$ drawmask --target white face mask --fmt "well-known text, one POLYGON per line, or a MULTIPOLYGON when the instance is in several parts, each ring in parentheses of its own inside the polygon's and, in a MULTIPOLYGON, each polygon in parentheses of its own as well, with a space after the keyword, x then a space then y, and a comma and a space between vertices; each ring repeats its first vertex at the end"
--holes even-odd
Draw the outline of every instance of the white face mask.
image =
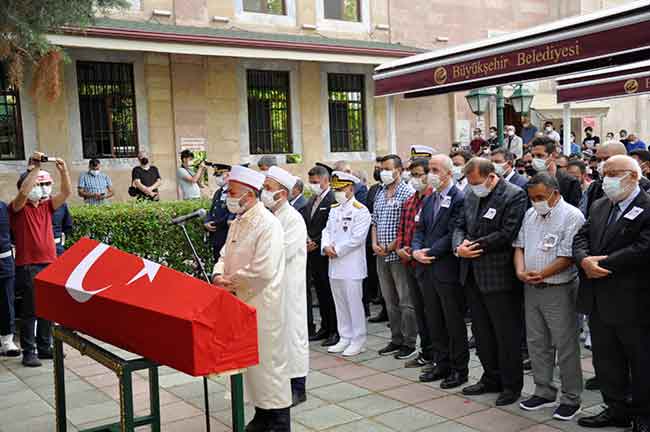
POLYGON ((41 199, 45 199, 49 197, 51 195, 52 191, 52 186, 44 186, 46 185, 42 186, 42 194, 41 199))
POLYGON ((90 174, 94 176, 97 176, 99 174, 100 170, 90 170, 90 174))
POLYGON ((509 136, 513 136, 515 135, 515 131, 509 130, 508 132, 507 130, 507 135, 509 136))
POLYGON ((335 201, 336 199, 337 203, 342 204, 346 203, 348 200, 348 196, 347 198, 346 192, 342 191, 337 191, 333 194, 335 195, 335 201))
POLYGON ((495 171, 499 176, 503 176, 507 170, 507 163, 503 162, 505 163, 494 163, 495 171))
POLYGON ((546 132, 550 132, 554 129, 550 126, 546 126, 548 127, 545 127, 545 130, 546 132))
POLYGON ((34 202, 38 202, 42 197, 42 187, 37 185, 38 186, 34 186, 27 196, 28 200, 34 202))
POLYGON ((322 193, 322 189, 319 183, 309 183, 309 188, 314 195, 319 195, 322 193))
POLYGON ((404 171, 401 176, 402 181, 407 182, 411 179, 411 173, 408 171, 404 171))
POLYGON ((537 213, 541 216, 544 216, 548 214, 552 209, 553 208, 549 205, 548 200, 542 200, 544 201, 532 202, 532 205, 537 213))
POLYGON ((489 132, 489 137, 492 138, 496 137, 496 133, 494 132, 489 132))
POLYGON ((410 185, 415 191, 420 192, 426 188, 426 184, 422 182, 423 181, 419 178, 411 178, 409 182, 410 185))
POLYGON ((622 182, 624 179, 628 177, 629 173, 627 173, 620 177, 604 177, 602 187, 605 194, 612 202, 618 202, 622 200, 623 196, 628 189, 628 187, 623 185, 622 182))
POLYGON ((478 185, 469 185, 472 191, 477 197, 482 198, 486 196, 490 193, 490 189, 488 188, 486 184, 489 180, 490 179, 486 179, 486 181, 478 185))
POLYGON ((388 185, 392 184, 395 180, 392 170, 382 170, 380 174, 380 176, 381 180, 384 185, 388 185))
POLYGON ((263 190, 260 197, 262 202, 265 206, 266 208, 271 209, 275 208, 275 207, 278 203, 279 199, 275 199, 275 194, 278 192, 267 191, 269 190, 263 190))
POLYGON ((225 180, 223 175, 221 175, 215 177, 215 183, 218 188, 222 187, 226 184, 226 180, 225 180))
POLYGON ((244 208, 241 204, 241 198, 243 197, 232 197, 228 196, 226 199, 226 204, 229 212, 233 213, 234 214, 239 214, 243 212, 244 208))
POLYGON ((534 158, 532 161, 532 167, 535 171, 540 172, 542 172, 547 171, 548 167, 547 169, 546 160, 544 159, 538 158, 534 158))
POLYGON ((462 166, 453 166, 452 169, 452 176, 455 181, 459 181, 463 176, 463 171, 464 167, 462 166))
POLYGON ((429 173, 427 177, 428 182, 434 189, 438 190, 440 187, 442 183, 442 181, 439 175, 431 173, 429 173))

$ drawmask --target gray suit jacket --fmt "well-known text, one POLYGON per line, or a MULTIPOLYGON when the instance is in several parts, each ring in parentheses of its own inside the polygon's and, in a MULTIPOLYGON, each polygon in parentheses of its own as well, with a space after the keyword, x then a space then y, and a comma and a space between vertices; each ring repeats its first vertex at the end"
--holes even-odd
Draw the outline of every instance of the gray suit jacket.
POLYGON ((479 242, 484 252, 480 257, 473 259, 461 259, 460 282, 465 285, 470 268, 480 291, 486 293, 512 290, 516 288, 512 244, 518 234, 527 206, 527 195, 521 188, 501 179, 491 193, 483 199, 485 203, 479 215, 480 200, 471 190, 466 193, 464 209, 457 222, 452 241, 453 251, 466 239, 479 242))

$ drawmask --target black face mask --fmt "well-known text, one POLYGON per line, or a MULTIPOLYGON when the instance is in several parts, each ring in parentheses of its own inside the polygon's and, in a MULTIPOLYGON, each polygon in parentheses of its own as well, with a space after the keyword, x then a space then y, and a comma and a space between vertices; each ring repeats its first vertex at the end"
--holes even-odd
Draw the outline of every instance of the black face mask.
POLYGON ((525 169, 526 174, 530 177, 532 177, 536 175, 537 173, 535 169, 531 166, 529 166, 527 165, 525 169))
POLYGON ((148 158, 144 157, 146 158, 141 158, 140 161, 141 165, 147 165, 149 162, 148 158))
POLYGON ((381 170, 377 168, 375 168, 373 174, 373 178, 375 181, 379 181, 381 180, 380 173, 381 170))

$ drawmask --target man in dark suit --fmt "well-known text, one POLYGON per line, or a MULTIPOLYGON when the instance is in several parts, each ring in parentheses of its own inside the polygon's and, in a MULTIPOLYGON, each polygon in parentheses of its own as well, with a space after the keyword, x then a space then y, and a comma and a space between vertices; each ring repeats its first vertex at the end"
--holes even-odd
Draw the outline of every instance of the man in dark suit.
POLYGON ((452 252, 451 246, 454 224, 463 211, 464 193, 455 186, 452 175, 453 162, 447 155, 433 155, 429 162, 429 183, 434 189, 433 194, 426 198, 418 219, 415 235, 412 243, 413 257, 417 261, 416 274, 424 305, 426 321, 435 358, 435 367, 424 371, 420 378, 421 382, 430 382, 442 379, 441 388, 448 389, 457 387, 468 381, 468 373, 469 351, 466 326, 464 320, 466 305, 465 297, 458 280, 459 268, 459 260, 452 252))
POLYGON ((527 194, 520 188, 498 177, 491 161, 480 158, 472 158, 464 169, 471 191, 466 194, 464 207, 454 231, 452 244, 454 252, 461 258, 460 282, 464 285, 472 316, 472 329, 476 339, 478 354, 484 370, 483 376, 478 383, 464 388, 463 395, 478 395, 492 392, 499 393, 496 406, 510 405, 519 399, 523 385, 523 374, 520 347, 522 328, 522 293, 515 279, 512 244, 518 234, 527 205, 527 194))
POLYGON ((648 289, 647 274, 644 264, 650 254, 650 196, 639 187, 640 170, 634 159, 623 155, 609 157, 603 168, 603 186, 606 196, 593 203, 587 222, 575 237, 573 246, 576 263, 581 270, 581 283, 578 299, 578 311, 589 314, 595 370, 598 377, 603 398, 608 407, 598 415, 580 418, 579 424, 584 427, 600 428, 609 426, 628 427, 633 418, 635 425, 633 432, 650 432, 650 335, 650 293, 648 289), (631 403, 627 401, 628 386, 631 386, 631 403))
MULTIPOLYGON (((331 206, 335 203, 334 193, 330 188, 330 172, 324 165, 317 165, 308 172, 309 180, 309 186, 313 195, 303 209, 303 215, 307 228, 307 249, 308 253, 307 268, 308 275, 307 280, 312 280, 318 299, 321 318, 321 328, 310 336, 310 341, 324 340, 321 346, 334 346, 339 340, 335 307, 329 280, 329 257, 321 255, 321 234, 327 223, 331 206)), ((308 325, 311 331, 315 328, 311 308, 311 290, 308 288, 308 325)))
POLYGON ((302 212, 303 208, 307 205, 307 199, 303 196, 304 186, 303 181, 297 178, 294 186, 291 192, 291 196, 290 203, 297 211, 302 212))
POLYGON ((560 187, 560 194, 566 202, 579 208, 582 192, 579 181, 562 170, 558 170, 556 163, 556 158, 558 157, 556 141, 548 136, 543 136, 534 139, 530 144, 532 157, 532 168, 537 172, 547 172, 556 178, 560 187))
MULTIPOLYGON (((601 168, 609 158, 618 155, 626 155, 627 152, 624 144, 618 141, 612 141, 601 144, 596 151, 596 157, 601 168)), ((586 192, 586 217, 588 217, 590 208, 593 203, 604 196, 604 192, 602 186, 603 180, 600 178, 590 184, 586 192)), ((639 180, 639 187, 646 192, 650 192, 650 180, 642 176, 639 180)))
POLYGON ((513 184, 525 190, 528 180, 523 176, 517 173, 514 169, 514 165, 516 158, 515 154, 503 148, 498 148, 490 153, 490 158, 495 167, 495 172, 504 179, 513 184))

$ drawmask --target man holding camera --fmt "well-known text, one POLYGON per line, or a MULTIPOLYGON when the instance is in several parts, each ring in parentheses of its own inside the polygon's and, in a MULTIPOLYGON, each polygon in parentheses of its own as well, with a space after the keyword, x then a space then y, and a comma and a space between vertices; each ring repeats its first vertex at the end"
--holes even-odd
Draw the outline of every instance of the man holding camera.
POLYGON ((114 194, 112 188, 112 183, 109 177, 100 170, 101 166, 99 159, 94 158, 89 161, 89 170, 81 175, 80 174, 78 185, 78 193, 85 203, 91 205, 99 205, 107 203, 107 199, 111 198, 114 194))
POLYGON ((23 352, 23 366, 34 367, 42 366, 39 359, 49 359, 53 357, 50 332, 51 322, 38 318, 38 326, 35 330, 37 318, 35 314, 35 298, 33 278, 48 265, 56 260, 56 251, 52 223, 52 216, 55 210, 62 206, 71 194, 71 182, 66 163, 60 159, 53 159, 61 179, 61 191, 51 196, 53 180, 49 173, 41 169, 41 163, 51 161, 43 153, 35 152, 30 159, 27 176, 18 183, 18 193, 9 206, 11 231, 15 244, 16 288, 22 291, 23 297, 21 328, 21 345, 23 352))

